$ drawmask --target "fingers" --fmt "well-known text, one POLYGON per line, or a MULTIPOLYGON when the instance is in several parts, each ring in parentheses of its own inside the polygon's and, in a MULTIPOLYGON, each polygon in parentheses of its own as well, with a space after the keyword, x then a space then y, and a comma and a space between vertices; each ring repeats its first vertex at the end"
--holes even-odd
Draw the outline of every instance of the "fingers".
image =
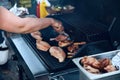
POLYGON ((61 22, 56 20, 55 19, 53 25, 52 25, 54 30, 59 33, 60 32, 64 31, 64 27, 63 27, 61 22))

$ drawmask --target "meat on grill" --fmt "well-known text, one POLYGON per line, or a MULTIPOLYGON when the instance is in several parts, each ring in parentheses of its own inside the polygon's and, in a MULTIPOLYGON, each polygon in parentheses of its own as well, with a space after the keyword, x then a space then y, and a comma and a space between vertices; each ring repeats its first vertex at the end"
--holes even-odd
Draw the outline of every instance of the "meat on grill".
POLYGON ((79 46, 77 45, 71 44, 73 45, 68 46, 67 48, 69 52, 74 53, 78 50, 79 46))
POLYGON ((47 42, 39 40, 36 40, 36 43, 37 49, 44 51, 49 51, 47 50, 51 47, 47 42))
POLYGON ((57 41, 63 41, 67 39, 68 37, 68 36, 61 34, 59 35, 55 38, 50 38, 50 41, 54 40, 57 41))
POLYGON ((59 41, 58 43, 59 47, 65 47, 73 43, 71 42, 73 41, 67 40, 63 41, 59 41))
POLYGON ((31 33, 31 36, 37 40, 42 40, 41 33, 38 31, 31 33))
POLYGON ((73 44, 77 46, 78 45, 83 45, 87 43, 85 42, 74 42, 73 44))
POLYGON ((52 56, 58 59, 60 61, 58 62, 63 62, 65 60, 66 56, 66 55, 62 48, 56 46, 52 46, 49 50, 49 51, 51 55, 52 56))

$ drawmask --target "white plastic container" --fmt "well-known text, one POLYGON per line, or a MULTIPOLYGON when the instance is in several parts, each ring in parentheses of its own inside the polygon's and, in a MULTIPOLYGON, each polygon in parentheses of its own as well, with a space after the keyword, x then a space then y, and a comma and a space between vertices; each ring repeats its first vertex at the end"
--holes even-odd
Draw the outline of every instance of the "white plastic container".
MULTIPOLYGON (((77 66, 79 68, 80 74, 80 80, 120 80, 120 70, 115 71, 101 74, 93 74, 85 70, 79 62, 82 58, 82 57, 78 58, 74 58, 73 61, 77 66)), ((89 55, 96 58, 98 59, 105 58, 107 58, 112 59, 119 51, 120 53, 120 50, 114 50, 116 51, 111 51, 97 54, 93 55, 89 55)))

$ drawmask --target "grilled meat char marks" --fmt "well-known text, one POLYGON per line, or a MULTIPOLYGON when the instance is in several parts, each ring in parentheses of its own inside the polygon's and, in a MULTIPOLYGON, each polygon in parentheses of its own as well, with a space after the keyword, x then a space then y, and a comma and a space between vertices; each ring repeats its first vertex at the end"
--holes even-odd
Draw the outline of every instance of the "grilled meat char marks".
POLYGON ((113 66, 110 60, 111 59, 105 58, 97 60, 96 58, 92 57, 85 56, 80 60, 80 64, 82 64, 85 70, 86 69, 88 72, 96 74, 101 73, 110 72, 118 70, 114 67, 116 66, 113 66))

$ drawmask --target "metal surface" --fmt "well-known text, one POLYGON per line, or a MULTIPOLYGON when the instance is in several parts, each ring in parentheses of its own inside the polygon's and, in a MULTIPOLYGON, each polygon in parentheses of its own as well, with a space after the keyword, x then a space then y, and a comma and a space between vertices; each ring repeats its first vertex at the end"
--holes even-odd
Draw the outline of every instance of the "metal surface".
MULTIPOLYGON (((28 79, 33 80, 53 80, 54 78, 56 79, 61 78, 58 76, 68 75, 66 76, 70 77, 69 74, 73 74, 71 73, 78 71, 78 67, 77 69, 76 65, 71 65, 75 67, 72 67, 70 65, 66 65, 69 66, 66 68, 64 69, 60 69, 60 71, 51 71, 53 72, 49 71, 51 72, 48 71, 48 67, 46 67, 47 65, 42 61, 45 61, 41 59, 35 51, 36 50, 32 50, 35 48, 33 48, 29 45, 30 44, 26 42, 21 35, 17 35, 10 37, 10 40, 9 40, 16 54, 21 54, 17 56, 19 57, 18 58, 20 57, 20 59, 18 59, 18 60, 20 64, 19 63, 20 70, 21 68, 20 72, 22 75, 22 73, 27 75, 28 79), (68 68, 68 67, 70 67, 72 68, 68 68), (12 45, 14 44, 15 46, 12 45), (17 52, 16 50, 17 48, 17 52)), ((23 80, 23 78, 19 79, 22 80, 23 80)), ((78 76, 77 74, 76 76, 78 76)), ((21 77, 23 76, 19 76, 21 77)), ((72 78, 71 80, 73 80, 72 78)))
MULTIPOLYGON (((83 58, 81 57, 82 58, 77 58, 73 59, 73 61, 78 67, 80 71, 80 80, 119 80, 120 78, 120 71, 119 70, 107 73, 99 74, 94 74, 90 73, 84 69, 80 63, 78 62, 83 58)), ((120 51, 120 50, 115 50, 116 51, 111 51, 98 54, 94 55, 90 55, 93 57, 98 58, 96 59, 107 58, 112 59, 112 57, 116 55, 118 51, 120 51)))
MULTIPOLYGON (((28 43, 28 46, 29 44, 32 48, 34 52, 35 51, 38 56, 39 57, 43 60, 41 61, 45 61, 44 62, 47 66, 50 73, 55 73, 63 71, 68 69, 75 68, 76 68, 76 67, 72 61, 71 59, 66 58, 65 61, 60 63, 57 59, 50 55, 49 51, 42 51, 36 48, 36 41, 31 35, 27 34, 26 35, 22 35, 22 37, 26 40, 24 41, 28 43)), ((50 28, 46 28, 46 29, 39 31, 42 33, 42 37, 44 41, 48 42, 51 46, 58 46, 58 43, 55 41, 50 41, 51 36, 52 37, 55 37, 56 33, 57 34, 54 30, 49 27, 50 28)), ((67 50, 65 49, 62 50, 66 51, 67 54, 67 50)))
MULTIPOLYGON (((11 39, 18 51, 20 55, 23 59, 23 63, 24 61, 25 63, 29 69, 31 73, 32 73, 34 77, 45 75, 49 74, 48 73, 48 72, 45 67, 42 63, 43 63, 40 58, 38 58, 34 51, 34 49, 33 51, 31 47, 30 49, 30 47, 24 40, 21 36, 22 35, 15 35, 17 36, 12 36, 11 39)), ((16 54, 18 54, 17 52, 16 54)))

